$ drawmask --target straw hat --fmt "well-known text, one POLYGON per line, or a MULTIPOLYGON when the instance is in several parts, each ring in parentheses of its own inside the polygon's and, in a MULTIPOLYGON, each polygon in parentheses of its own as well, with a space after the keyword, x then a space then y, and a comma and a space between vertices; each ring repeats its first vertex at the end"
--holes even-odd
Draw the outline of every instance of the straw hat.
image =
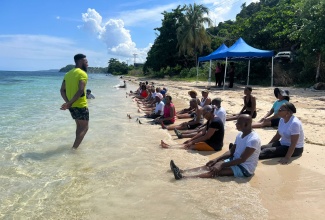
POLYGON ((192 90, 188 91, 189 96, 192 92, 193 93, 197 96, 197 92, 193 90, 192 90))

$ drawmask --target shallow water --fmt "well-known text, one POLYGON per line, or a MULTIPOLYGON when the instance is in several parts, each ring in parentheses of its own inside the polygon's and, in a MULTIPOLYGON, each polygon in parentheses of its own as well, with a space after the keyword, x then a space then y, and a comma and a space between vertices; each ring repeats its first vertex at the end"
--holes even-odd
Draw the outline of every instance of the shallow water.
POLYGON ((113 86, 122 83, 120 79, 102 74, 89 74, 88 87, 97 98, 89 101, 90 117, 90 128, 79 149, 75 151, 71 150, 74 138, 75 124, 68 111, 58 110, 63 102, 59 91, 64 73, 20 72, 0 72, 1 105, 2 113, 0 117, 0 146, 1 150, 0 163, 0 218, 6 219, 135 219, 267 219, 267 212, 261 204, 258 193, 245 179, 224 178, 209 180, 199 179, 175 181, 169 169, 169 162, 172 158, 181 168, 189 168, 204 164, 208 158, 197 153, 174 149, 164 150, 159 147, 160 139, 167 140, 171 138, 166 132, 155 125, 148 125, 144 119, 142 126, 134 120, 140 116, 130 98, 124 92, 135 89, 134 85, 128 85, 128 89, 118 89, 113 86), (126 114, 131 114, 132 119, 127 119, 126 114))

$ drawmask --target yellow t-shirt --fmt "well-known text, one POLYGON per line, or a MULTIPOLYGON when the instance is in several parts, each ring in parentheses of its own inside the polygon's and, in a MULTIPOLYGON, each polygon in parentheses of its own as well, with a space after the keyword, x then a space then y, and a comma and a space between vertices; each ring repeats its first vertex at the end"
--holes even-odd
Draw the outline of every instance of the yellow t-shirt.
MULTIPOLYGON (((71 100, 78 90, 79 88, 79 81, 81 80, 85 81, 85 84, 87 84, 88 77, 86 72, 79 68, 75 68, 66 73, 66 75, 64 76, 66 91, 66 93, 68 100, 71 100)), ((72 104, 72 107, 76 107, 81 108, 87 107, 86 91, 84 91, 83 95, 72 104)))

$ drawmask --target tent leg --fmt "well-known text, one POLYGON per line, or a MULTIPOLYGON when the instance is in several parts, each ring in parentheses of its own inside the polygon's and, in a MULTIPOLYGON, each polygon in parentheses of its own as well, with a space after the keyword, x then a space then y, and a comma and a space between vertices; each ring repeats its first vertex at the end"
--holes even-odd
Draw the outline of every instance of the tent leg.
POLYGON ((274 71, 274 59, 272 56, 272 61, 271 74, 271 87, 273 87, 273 83, 274 71))
POLYGON ((210 60, 210 64, 209 73, 208 84, 208 88, 211 88, 211 72, 212 64, 212 60, 210 60))
POLYGON ((249 84, 250 70, 250 61, 249 59, 248 66, 248 70, 247 83, 247 87, 249 84))
POLYGON ((226 61, 225 68, 224 77, 223 90, 225 89, 226 73, 227 71, 227 58, 226 56, 226 61))
POLYGON ((196 87, 198 84, 198 68, 199 62, 197 62, 196 69, 197 74, 196 81, 196 87))

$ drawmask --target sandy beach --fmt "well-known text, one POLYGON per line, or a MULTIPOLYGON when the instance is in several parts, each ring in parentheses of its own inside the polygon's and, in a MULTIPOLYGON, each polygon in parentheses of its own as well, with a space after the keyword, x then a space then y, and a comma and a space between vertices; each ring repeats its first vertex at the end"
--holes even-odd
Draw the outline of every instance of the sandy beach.
MULTIPOLYGON (((325 137, 323 130, 325 115, 325 91, 314 91, 310 89, 286 87, 290 92, 290 101, 296 106, 297 110, 296 116, 302 121, 305 135, 305 141, 304 152, 302 156, 298 158, 294 158, 290 164, 286 165, 282 165, 278 163, 278 158, 260 161, 256 170, 255 174, 249 182, 251 186, 260 192, 259 196, 263 205, 268 211, 268 215, 269 219, 318 219, 325 215, 324 207, 325 205, 325 192, 324 188, 325 176, 325 165, 324 161, 325 153, 325 137)), ((177 111, 187 106, 190 98, 187 92, 190 90, 196 90, 200 96, 200 91, 204 89, 208 86, 208 82, 184 82, 165 80, 158 80, 148 79, 149 82, 155 82, 157 86, 169 88, 167 94, 171 95, 177 111)), ((223 101, 221 105, 225 108, 228 114, 234 114, 239 112, 243 105, 244 85, 235 85, 234 88, 222 90, 214 87, 212 82, 211 91, 209 95, 212 99, 218 97, 222 98, 223 101)), ((275 99, 273 92, 274 87, 268 87, 252 86, 253 90, 252 94, 257 98, 257 118, 253 121, 257 121, 262 117, 270 110, 275 99)), ((229 143, 234 141, 237 131, 235 125, 235 121, 228 121, 226 125, 225 137, 223 150, 221 152, 202 154, 208 160, 216 157, 226 151, 229 143)), ((255 129, 259 135, 263 144, 267 144, 276 132, 275 128, 263 128, 261 129, 255 129)), ((169 131, 171 138, 168 143, 181 143, 185 139, 178 139, 175 135, 173 131, 169 131)), ((141 78, 125 77, 130 82, 137 83, 146 79, 141 78)), ((177 124, 185 120, 177 120, 177 124)))

